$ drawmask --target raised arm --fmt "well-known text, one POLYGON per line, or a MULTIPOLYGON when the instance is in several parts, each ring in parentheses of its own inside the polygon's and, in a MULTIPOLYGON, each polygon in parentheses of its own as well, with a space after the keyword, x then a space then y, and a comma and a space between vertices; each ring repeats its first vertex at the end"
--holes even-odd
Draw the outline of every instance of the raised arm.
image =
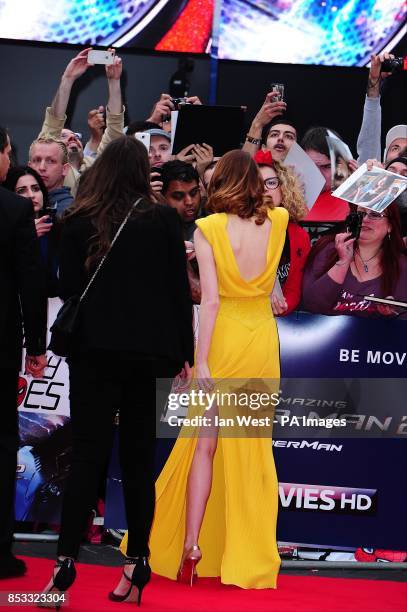
POLYGON ((304 308, 311 312, 323 314, 331 314, 332 309, 337 301, 339 293, 346 277, 353 258, 354 248, 354 239, 350 238, 351 233, 338 233, 335 238, 335 246, 331 248, 327 247, 316 256, 311 265, 307 265, 305 269, 303 281, 303 300, 304 308), (337 258, 331 267, 325 272, 327 262, 332 255, 332 248, 336 250, 337 258))
POLYGON ((283 114, 286 109, 286 103, 282 101, 273 101, 273 97, 276 95, 275 92, 269 92, 266 96, 265 100, 263 104, 253 120, 242 149, 247 152, 253 157, 259 149, 261 145, 262 129, 276 117, 283 114), (254 140, 256 142, 251 142, 250 140, 254 140))
POLYGON ((66 120, 66 112, 73 84, 90 66, 87 61, 89 48, 83 50, 69 62, 61 78, 60 84, 50 107, 46 109, 45 119, 38 138, 50 136, 55 138, 59 138, 66 120))
POLYGON ((362 125, 358 136, 357 143, 358 163, 360 165, 370 158, 381 160, 381 120, 380 87, 382 79, 392 73, 381 73, 382 62, 386 59, 395 57, 387 53, 380 56, 374 55, 371 56, 371 64, 369 72, 367 90, 363 112, 362 125))
POLYGON ((84 156, 95 157, 97 152, 98 147, 102 139, 105 127, 104 108, 103 106, 99 106, 97 109, 93 109, 89 111, 88 116, 88 125, 90 133, 90 137, 86 144, 84 148, 84 156))
POLYGON ((97 149, 97 155, 100 155, 109 143, 123 135, 124 123, 124 107, 123 107, 120 81, 122 73, 122 59, 116 55, 114 59, 114 64, 106 66, 106 75, 108 83, 108 101, 106 109, 106 128, 104 132, 100 143, 97 149))
POLYGON ((196 256, 199 264, 201 288, 201 303, 199 313, 199 332, 196 356, 196 364, 195 377, 203 381, 203 386, 209 380, 211 376, 208 365, 208 356, 212 338, 215 323, 219 307, 219 296, 216 266, 212 248, 199 228, 194 232, 194 241, 196 256))

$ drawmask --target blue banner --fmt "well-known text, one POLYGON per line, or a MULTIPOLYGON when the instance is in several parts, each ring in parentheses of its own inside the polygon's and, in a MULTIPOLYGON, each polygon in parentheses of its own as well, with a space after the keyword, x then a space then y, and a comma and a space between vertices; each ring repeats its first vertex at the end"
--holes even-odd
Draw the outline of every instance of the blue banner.
MULTIPOLYGON (((404 415, 397 414, 397 422, 385 420, 376 422, 370 414, 355 414, 355 433, 361 437, 351 439, 275 437, 273 445, 279 483, 280 505, 277 536, 279 541, 330 547, 356 548, 360 546, 398 550, 407 550, 406 502, 407 498, 407 484, 405 476, 407 464, 407 410, 404 415), (398 439, 365 438, 364 433, 373 423, 379 430, 393 427, 392 433, 397 429, 398 439)), ((388 379, 381 395, 388 398, 390 413, 392 404, 401 402, 399 383, 406 379, 407 364, 406 341, 407 323, 403 321, 365 319, 348 316, 322 316, 299 312, 287 317, 278 319, 280 342, 282 376, 286 378, 338 379, 339 389, 343 378, 366 379, 388 379)), ((109 472, 105 525, 124 529, 125 523, 116 447, 109 472)), ((286 397, 279 411, 295 415, 305 409, 318 414, 320 398, 305 396, 306 385, 290 404, 286 397)), ((173 440, 158 440, 157 457, 157 476, 172 448, 173 440)))

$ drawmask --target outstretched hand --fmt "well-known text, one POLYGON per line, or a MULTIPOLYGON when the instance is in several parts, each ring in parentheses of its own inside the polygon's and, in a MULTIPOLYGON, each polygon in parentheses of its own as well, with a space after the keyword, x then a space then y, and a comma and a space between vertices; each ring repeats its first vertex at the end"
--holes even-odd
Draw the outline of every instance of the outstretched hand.
POLYGON ((83 50, 69 62, 63 74, 63 78, 71 80, 75 80, 84 74, 91 64, 88 64, 87 57, 88 59, 88 54, 92 49, 91 47, 83 50))
POLYGON ((167 119, 166 118, 170 116, 172 111, 174 110, 174 106, 170 94, 162 93, 159 100, 154 106, 150 116, 148 117, 147 121, 160 124, 167 119))
POLYGON ((276 92, 269 92, 266 96, 265 100, 262 106, 256 116, 255 119, 256 122, 263 127, 276 117, 283 114, 286 110, 287 106, 284 101, 275 101, 276 92))
POLYGON ((370 79, 373 81, 379 80, 381 78, 385 78, 391 74, 391 72, 381 72, 381 67, 384 60, 394 59, 394 55, 387 53, 383 53, 379 55, 371 55, 371 63, 369 75, 370 79))
MULTIPOLYGON (((113 64, 109 65, 106 65, 106 75, 109 80, 120 80, 122 73, 122 59, 117 55, 115 55, 114 58, 113 64)), ((113 51, 114 53, 114 49, 109 49, 109 51, 113 51)))

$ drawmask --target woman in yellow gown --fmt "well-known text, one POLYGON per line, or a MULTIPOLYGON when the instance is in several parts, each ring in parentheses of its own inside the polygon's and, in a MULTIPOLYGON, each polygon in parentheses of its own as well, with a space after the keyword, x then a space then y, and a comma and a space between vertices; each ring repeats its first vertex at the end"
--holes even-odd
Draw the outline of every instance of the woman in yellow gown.
MULTIPOLYGON (((206 437, 197 428, 194 434, 180 435, 156 483, 156 509, 150 540, 151 566, 154 573, 193 584, 197 563, 199 576, 220 576, 222 583, 237 585, 243 588, 275 588, 280 562, 276 541, 276 529, 278 498, 278 484, 272 452, 271 437, 229 437, 220 426, 218 437, 206 437)), ((246 152, 232 150, 218 162, 209 187, 208 205, 213 214, 197 221, 198 229, 195 233, 195 248, 200 270, 202 296, 194 377, 206 391, 213 388, 212 380, 225 380, 227 388, 229 379, 274 379, 274 390, 280 375, 278 332, 269 301, 285 239, 289 213, 283 208, 272 209, 270 199, 263 194, 264 186, 256 164, 246 152)), ((125 554, 126 536, 120 548, 125 554)))

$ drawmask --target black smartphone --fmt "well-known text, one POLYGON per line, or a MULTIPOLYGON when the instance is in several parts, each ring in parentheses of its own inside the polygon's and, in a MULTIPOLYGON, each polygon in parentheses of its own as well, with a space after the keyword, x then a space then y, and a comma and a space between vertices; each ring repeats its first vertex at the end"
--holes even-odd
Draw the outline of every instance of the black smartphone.
POLYGON ((360 235, 363 219, 364 214, 361 212, 351 212, 346 218, 345 223, 347 231, 351 233, 351 238, 358 239, 360 235))
POLYGON ((48 218, 47 223, 53 224, 56 220, 57 215, 57 211, 56 207, 45 207, 43 213, 45 214, 43 215, 48 215, 49 219, 48 218))
POLYGON ((159 174, 159 176, 155 176, 153 177, 155 181, 161 180, 162 171, 162 167, 151 167, 150 172, 150 174, 154 173, 159 174))

